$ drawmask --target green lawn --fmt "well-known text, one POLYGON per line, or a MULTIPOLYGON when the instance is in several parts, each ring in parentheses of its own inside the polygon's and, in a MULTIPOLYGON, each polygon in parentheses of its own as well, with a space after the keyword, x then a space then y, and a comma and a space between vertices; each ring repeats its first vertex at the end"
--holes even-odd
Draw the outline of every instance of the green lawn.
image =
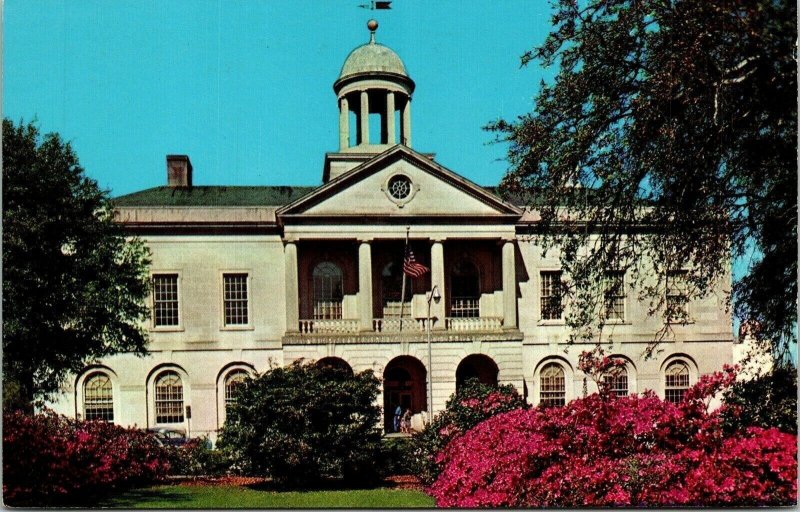
POLYGON ((180 508, 199 508, 206 509, 229 508, 376 508, 434 508, 434 499, 419 491, 383 488, 364 490, 336 490, 293 492, 278 492, 235 486, 158 486, 149 488, 130 490, 96 505, 100 507, 123 508, 155 508, 159 509, 180 508))

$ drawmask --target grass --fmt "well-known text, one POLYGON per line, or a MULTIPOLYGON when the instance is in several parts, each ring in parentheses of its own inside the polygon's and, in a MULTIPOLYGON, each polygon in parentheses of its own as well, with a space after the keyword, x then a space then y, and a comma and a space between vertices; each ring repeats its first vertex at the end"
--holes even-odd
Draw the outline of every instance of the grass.
POLYGON ((434 499, 417 490, 381 488, 362 490, 332 490, 293 492, 263 490, 239 486, 186 486, 166 485, 133 490, 124 492, 96 505, 100 507, 152 509, 188 509, 192 508, 205 509, 244 508, 256 509, 265 508, 382 508, 386 509, 407 508, 434 508, 434 499))

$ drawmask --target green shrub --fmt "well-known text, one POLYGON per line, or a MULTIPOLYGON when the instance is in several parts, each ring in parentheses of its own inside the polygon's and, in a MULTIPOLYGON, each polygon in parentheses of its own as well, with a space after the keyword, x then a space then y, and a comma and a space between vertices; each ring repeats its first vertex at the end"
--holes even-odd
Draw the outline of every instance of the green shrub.
POLYGON ((216 476, 226 474, 230 469, 231 463, 227 453, 212 449, 210 441, 206 438, 191 439, 185 444, 180 446, 168 447, 170 455, 169 459, 171 475, 186 476, 216 476))
POLYGON ((346 481, 363 483, 376 480, 381 474, 381 433, 379 429, 380 408, 375 405, 380 383, 371 370, 353 374, 343 369, 296 362, 287 367, 275 368, 256 378, 246 380, 235 392, 235 402, 228 411, 227 420, 221 432, 218 447, 230 455, 235 466, 246 474, 270 476, 277 485, 285 487, 311 486, 329 478, 342 478, 346 481))
POLYGON ((411 458, 413 472, 426 484, 431 484, 438 476, 442 469, 435 459, 437 454, 451 441, 486 419, 501 413, 517 409, 530 407, 525 400, 512 385, 489 386, 481 383, 475 379, 470 379, 447 401, 445 410, 438 414, 425 429, 413 437, 413 449, 411 458))
POLYGON ((737 430, 741 426, 747 427, 754 426, 765 428, 775 427, 786 433, 797 434, 797 373, 795 368, 790 367, 776 367, 770 372, 748 381, 738 381, 728 390, 724 394, 723 402, 728 406, 723 412, 722 417, 727 431, 737 430))
POLYGON ((404 475, 414 473, 416 468, 413 459, 413 452, 414 446, 412 440, 406 437, 399 437, 395 438, 384 438, 382 446, 382 456, 384 471, 389 475, 404 475))

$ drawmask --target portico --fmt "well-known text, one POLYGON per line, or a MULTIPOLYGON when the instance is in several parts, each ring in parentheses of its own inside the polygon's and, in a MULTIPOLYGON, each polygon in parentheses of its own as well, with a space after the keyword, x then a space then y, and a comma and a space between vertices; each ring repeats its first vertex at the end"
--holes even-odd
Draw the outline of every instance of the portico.
POLYGON ((402 268, 405 239, 385 233, 374 232, 357 238, 337 238, 330 234, 298 236, 285 242, 284 249, 286 276, 286 334, 304 336, 340 334, 349 335, 384 333, 423 334, 428 320, 425 295, 436 285, 445 300, 431 304, 431 330, 457 332, 500 332, 517 330, 515 241, 505 240, 493 233, 463 238, 414 236, 409 242, 417 260, 431 270, 419 278, 406 278, 405 299, 401 302, 403 273, 402 268))

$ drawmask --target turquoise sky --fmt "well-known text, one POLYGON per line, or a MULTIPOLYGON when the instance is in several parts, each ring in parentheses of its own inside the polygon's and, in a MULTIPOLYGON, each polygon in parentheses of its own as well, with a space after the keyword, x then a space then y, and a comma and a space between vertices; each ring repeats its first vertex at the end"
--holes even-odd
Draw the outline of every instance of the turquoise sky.
MULTIPOLYGON (((544 0, 462 1, 394 0, 390 11, 372 11, 358 7, 369 0, 189 0, 181 1, 159 0, 7 0, 4 11, 3 114, 15 121, 36 119, 43 132, 56 131, 73 144, 87 172, 114 196, 166 184, 165 154, 186 153, 192 160, 196 185, 319 185, 324 153, 338 148, 338 110, 332 86, 349 51, 368 41, 367 20, 374 16, 380 23, 376 40, 396 50, 416 84, 412 121, 414 149, 436 153, 438 162, 481 185, 496 185, 507 169, 505 145, 492 143, 494 136, 481 128, 496 118, 512 119, 530 111, 541 80, 552 78, 553 73, 534 64, 520 69, 519 55, 543 41, 550 27, 550 4, 544 0)), ((735 263, 735 275, 746 273, 747 261, 742 258, 735 263)))
POLYGON ((535 65, 520 69, 518 56, 543 40, 550 26, 549 3, 543 0, 507 1, 436 1, 393 0, 391 10, 372 11, 357 7, 369 0, 267 1, 250 0, 166 1, 8 0, 5 9, 3 114, 15 121, 36 119, 43 132, 57 131, 74 146, 87 173, 115 195, 166 184, 165 154, 188 153, 193 163, 195 185, 315 185, 321 182, 323 154, 338 148, 338 110, 332 86, 349 51, 368 41, 367 20, 374 16, 380 23, 376 39, 399 53, 416 85, 413 113, 413 144, 416 150, 437 153, 437 161, 481 185, 495 185, 506 171, 505 151, 482 126, 499 117, 514 118, 531 110, 540 79, 548 75, 535 65))

